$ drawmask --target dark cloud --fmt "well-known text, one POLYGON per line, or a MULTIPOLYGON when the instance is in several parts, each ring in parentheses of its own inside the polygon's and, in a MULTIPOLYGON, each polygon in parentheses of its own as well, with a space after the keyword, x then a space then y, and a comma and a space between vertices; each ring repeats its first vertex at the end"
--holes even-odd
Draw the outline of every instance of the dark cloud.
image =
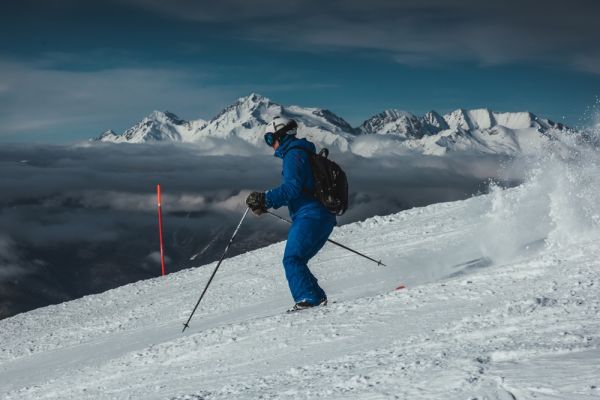
POLYGON ((325 2, 310 0, 285 2, 266 0, 255 2, 228 0, 210 3, 181 0, 166 3, 158 0, 127 0, 124 2, 177 18, 230 25, 233 32, 244 32, 243 37, 263 42, 314 50, 338 48, 376 50, 387 52, 398 62, 411 65, 434 64, 451 61, 473 61, 489 65, 533 61, 542 61, 567 66, 594 73, 598 72, 600 26, 596 20, 600 10, 600 3, 589 0, 552 0, 541 3, 535 0, 489 1, 462 0, 449 2, 436 0, 414 1, 344 1, 340 0, 325 2))
MULTIPOLYGON (((105 290, 134 281, 155 276, 159 273, 155 188, 157 182, 162 184, 166 248, 169 259, 167 269, 171 272, 208 263, 219 257, 244 208, 244 198, 250 190, 266 190, 279 184, 281 161, 268 154, 227 155, 217 156, 218 148, 186 145, 99 145, 57 146, 5 145, 0 148, 0 223, 3 228, 0 237, 0 317, 105 290)), ((505 181, 513 173, 505 169, 503 178, 498 171, 501 159, 494 157, 452 157, 394 156, 368 159, 345 154, 333 154, 349 173, 351 192, 351 209, 339 220, 340 224, 436 202, 462 199, 485 189, 488 177, 498 177, 505 181)), ((284 239, 288 226, 275 219, 265 216, 248 218, 230 254, 234 255, 284 239)), ((287 210, 278 210, 284 216, 287 210)))

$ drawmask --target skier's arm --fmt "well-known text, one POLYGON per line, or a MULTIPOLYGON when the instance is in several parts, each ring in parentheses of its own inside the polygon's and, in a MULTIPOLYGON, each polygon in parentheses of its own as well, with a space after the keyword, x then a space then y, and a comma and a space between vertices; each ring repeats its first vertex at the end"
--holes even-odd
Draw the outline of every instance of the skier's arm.
POLYGON ((301 196, 305 180, 306 182, 307 172, 311 170, 307 166, 308 161, 306 153, 299 149, 291 149, 285 156, 283 160, 283 172, 284 182, 278 187, 270 190, 265 193, 265 204, 267 208, 278 208, 288 204, 288 202, 301 196))

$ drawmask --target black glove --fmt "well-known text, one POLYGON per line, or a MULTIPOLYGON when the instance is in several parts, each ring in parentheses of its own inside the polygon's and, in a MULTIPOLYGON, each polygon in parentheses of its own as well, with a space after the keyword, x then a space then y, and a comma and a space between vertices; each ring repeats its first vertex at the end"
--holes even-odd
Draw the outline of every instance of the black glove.
POLYGON ((265 199, 265 192, 251 192, 246 199, 246 203, 255 215, 260 215, 266 212, 265 199))

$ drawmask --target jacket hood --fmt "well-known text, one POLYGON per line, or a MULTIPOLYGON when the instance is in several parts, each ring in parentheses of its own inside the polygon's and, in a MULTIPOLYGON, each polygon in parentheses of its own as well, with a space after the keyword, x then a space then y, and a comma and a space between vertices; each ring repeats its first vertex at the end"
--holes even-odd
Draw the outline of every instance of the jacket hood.
POLYGON ((302 148, 308 150, 313 153, 316 153, 316 149, 315 145, 304 138, 299 139, 294 137, 290 137, 282 143, 274 153, 274 156, 283 159, 285 155, 289 149, 296 147, 302 148))

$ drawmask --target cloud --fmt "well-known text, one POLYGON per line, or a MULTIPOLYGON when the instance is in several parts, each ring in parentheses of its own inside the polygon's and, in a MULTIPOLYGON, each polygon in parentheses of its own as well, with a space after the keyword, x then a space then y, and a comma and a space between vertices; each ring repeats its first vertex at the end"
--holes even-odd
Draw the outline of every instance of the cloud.
POLYGON ((251 2, 239 0, 228 0, 217 2, 198 2, 183 0, 175 1, 170 4, 166 4, 159 0, 126 0, 122 2, 132 4, 161 13, 174 16, 178 18, 187 19, 204 22, 215 22, 236 21, 252 19, 268 19, 287 18, 295 12, 302 12, 307 4, 305 0, 289 0, 284 4, 275 2, 271 0, 255 0, 251 2))
MULTIPOLYGON (((161 256, 161 255, 160 251, 155 251, 148 254, 146 258, 153 263, 157 264, 158 265, 162 265, 161 256)), ((165 265, 171 263, 172 261, 169 257, 165 255, 165 265)))
MULTIPOLYGON (((0 274, 0 318, 20 311, 101 291, 159 274, 155 253, 158 249, 157 218, 155 191, 157 182, 162 185, 165 240, 168 272, 205 264, 220 256, 245 207, 244 201, 249 191, 273 188, 280 183, 281 161, 268 154, 215 155, 215 149, 201 145, 110 145, 89 143, 83 146, 3 145, 0 149, 0 180, 4 183, 0 195, 0 224, 3 228, 0 243, 3 270, 0 274)), ((508 181, 519 175, 509 171, 497 172, 501 159, 494 157, 437 157, 382 155, 376 159, 363 158, 349 154, 331 154, 346 170, 350 179, 351 209, 338 220, 340 224, 436 202, 461 199, 486 189, 486 179, 493 177, 508 181)), ((288 226, 273 218, 248 218, 229 254, 234 255, 284 239, 288 226)), ((286 209, 280 209, 279 214, 286 215, 286 209)))
POLYGON ((382 51, 398 62, 410 65, 432 65, 456 61, 469 61, 489 65, 534 61, 573 67, 596 73, 597 67, 590 68, 586 62, 570 62, 574 59, 592 59, 600 56, 597 40, 600 30, 595 17, 600 11, 600 3, 586 0, 549 0, 542 4, 534 0, 486 2, 472 0, 446 1, 433 0, 417 1, 400 1, 376 0, 367 2, 355 0, 322 2, 314 0, 282 2, 271 0, 261 0, 259 4, 235 0, 228 0, 207 4, 182 0, 167 3, 156 0, 123 0, 127 3, 175 18, 224 25, 243 38, 260 42, 312 51, 338 49, 382 51))
MULTIPOLYGON (((63 70, 54 65, 58 62, 53 56, 36 62, 0 61, 0 137, 17 138, 24 134, 44 134, 49 141, 52 135, 59 136, 57 141, 64 141, 64 131, 74 135, 73 125, 84 132, 77 132, 79 137, 86 132, 88 137, 99 133, 99 126, 119 130, 134 124, 130 117, 136 115, 140 119, 153 109, 166 110, 176 105, 178 109, 193 118, 208 117, 237 96, 237 89, 213 86, 210 82, 212 76, 207 67, 205 72, 177 67, 121 67, 99 70, 63 70)), ((57 58, 64 61, 66 54, 57 58)))
POLYGON ((0 319, 14 314, 20 310, 24 309, 28 309, 48 304, 48 299, 42 294, 36 299, 36 295, 30 292, 30 288, 35 286, 37 278, 47 265, 41 260, 31 256, 27 250, 20 248, 19 244, 8 235, 4 233, 0 233, 0 319), (22 285, 23 281, 32 283, 32 285, 22 285))
POLYGON ((0 280, 13 279, 21 275, 31 272, 29 266, 25 265, 25 261, 21 259, 15 242, 9 237, 2 234, 0 237, 0 280))
POLYGON ((576 57, 573 61, 573 65, 580 69, 580 70, 595 74, 600 74, 600 54, 590 55, 583 54, 576 57))

